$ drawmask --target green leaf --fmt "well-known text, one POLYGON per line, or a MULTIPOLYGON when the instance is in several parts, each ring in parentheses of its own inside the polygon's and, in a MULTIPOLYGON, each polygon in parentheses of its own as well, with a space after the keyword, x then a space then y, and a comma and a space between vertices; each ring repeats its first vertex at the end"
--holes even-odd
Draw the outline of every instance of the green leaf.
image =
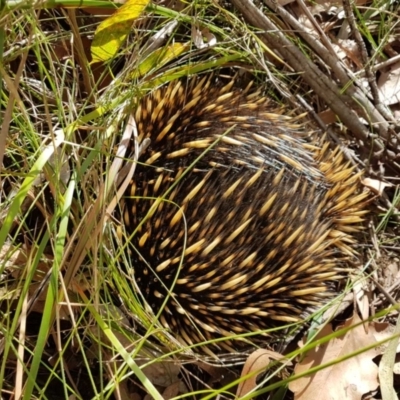
POLYGON ((112 16, 101 23, 96 30, 91 49, 92 59, 92 63, 99 62, 103 62, 108 60, 115 56, 121 45, 130 31, 133 21, 139 17, 148 4, 150 0, 129 0, 115 12, 112 16))

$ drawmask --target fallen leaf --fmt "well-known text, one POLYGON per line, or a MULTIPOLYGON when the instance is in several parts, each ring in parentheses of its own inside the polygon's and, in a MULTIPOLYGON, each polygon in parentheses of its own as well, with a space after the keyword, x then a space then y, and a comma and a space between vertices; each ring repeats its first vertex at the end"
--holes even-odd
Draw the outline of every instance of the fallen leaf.
MULTIPOLYGON (((365 351, 361 351, 377 342, 371 325, 367 334, 362 323, 339 337, 334 338, 327 343, 322 344, 309 351, 301 362, 297 364, 295 371, 296 375, 307 372, 310 368, 334 362, 335 363, 312 374, 305 376, 290 383, 289 388, 295 395, 295 399, 320 400, 323 392, 323 398, 333 400, 360 400, 364 394, 376 389, 378 385, 378 367, 372 360, 379 352, 374 348, 365 351), (363 352, 341 362, 340 359, 359 351, 363 352)), ((332 327, 329 323, 321 331, 316 339, 322 338, 333 333, 332 327)), ((362 321, 356 315, 339 328, 349 328, 362 321)))
POLYGON ((381 100, 383 104, 388 105, 392 105, 396 104, 400 102, 400 62, 397 62, 389 67, 387 71, 383 71, 379 77, 378 82, 378 87, 381 100))
POLYGON ((188 46, 190 45, 177 42, 167 46, 157 49, 153 53, 149 54, 143 62, 141 62, 136 71, 132 74, 132 78, 137 78, 143 76, 147 74, 156 68, 158 69, 179 56, 186 50, 190 47, 188 46))
POLYGON ((103 62, 108 60, 115 56, 123 42, 129 33, 131 29, 133 21, 137 19, 142 13, 149 2, 149 0, 129 0, 114 13, 111 17, 106 19, 97 27, 91 48, 92 59, 92 63, 103 62))
POLYGON ((158 363, 153 363, 143 368, 143 371, 148 379, 155 385, 160 386, 166 388, 178 381, 180 381, 178 377, 181 367, 179 364, 175 364, 170 362, 156 362, 158 363))
POLYGON ((250 354, 244 365, 241 375, 242 378, 246 376, 249 376, 240 382, 236 394, 237 398, 243 397, 252 391, 257 385, 256 381, 259 374, 264 371, 266 367, 270 364, 271 359, 277 361, 281 360, 285 360, 284 356, 278 353, 269 350, 263 349, 259 349, 250 354))
POLYGON ((386 183, 376 179, 369 178, 365 178, 362 180, 362 184, 375 193, 381 196, 383 192, 386 187, 391 187, 394 185, 390 183, 386 183))

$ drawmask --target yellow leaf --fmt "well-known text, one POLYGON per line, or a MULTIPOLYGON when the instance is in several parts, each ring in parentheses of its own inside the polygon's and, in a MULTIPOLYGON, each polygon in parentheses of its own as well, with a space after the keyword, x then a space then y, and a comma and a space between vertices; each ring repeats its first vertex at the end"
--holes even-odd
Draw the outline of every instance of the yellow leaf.
POLYGON ((96 30, 94 38, 91 46, 92 62, 103 62, 108 60, 115 56, 121 45, 130 31, 133 21, 139 17, 148 4, 150 0, 128 0, 125 4, 118 9, 110 18, 108 18, 101 23, 96 30))
POLYGON ((137 78, 145 75, 154 69, 159 69, 170 61, 176 58, 184 52, 188 48, 188 44, 179 43, 175 43, 168 46, 163 47, 156 50, 152 53, 140 64, 138 69, 132 76, 132 78, 137 78))

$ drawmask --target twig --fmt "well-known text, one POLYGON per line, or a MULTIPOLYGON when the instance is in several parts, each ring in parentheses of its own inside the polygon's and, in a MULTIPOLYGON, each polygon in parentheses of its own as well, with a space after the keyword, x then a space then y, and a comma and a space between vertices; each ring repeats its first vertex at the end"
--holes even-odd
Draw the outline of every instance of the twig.
POLYGON ((372 71, 366 47, 361 35, 358 29, 351 5, 349 0, 343 0, 344 11, 353 35, 359 49, 361 56, 362 61, 373 99, 376 107, 383 116, 388 120, 393 120, 393 118, 381 102, 376 82, 375 76, 372 71))
MULTIPOLYGON (((272 23, 250 0, 231 0, 235 6, 252 25, 264 30, 260 35, 269 45, 278 50, 284 57, 287 62, 297 71, 303 73, 303 78, 317 94, 324 98, 328 105, 341 119, 346 126, 354 133, 357 138, 365 143, 373 142, 371 144, 376 151, 384 149, 383 143, 377 138, 377 140, 372 140, 369 132, 359 119, 355 112, 346 103, 351 100, 346 98, 340 92, 339 88, 333 81, 329 79, 309 60, 305 57, 297 47, 290 42, 274 23, 272 23)), ((277 10, 281 9, 275 4, 274 9, 277 10)), ((269 3, 273 3, 269 0, 264 0, 269 3)))
MULTIPOLYGON (((349 77, 349 75, 338 58, 335 52, 330 51, 330 47, 326 48, 321 42, 312 35, 287 11, 272 0, 264 0, 265 4, 272 9, 289 25, 297 32, 329 67, 338 79, 342 87, 346 89, 345 93, 352 97, 351 101, 353 108, 361 110, 366 120, 370 121, 378 129, 380 137, 386 139, 389 137, 388 131, 389 125, 385 119, 369 100, 367 96, 363 93, 361 89, 351 82, 355 82, 355 78, 349 77)), ((292 68, 299 69, 292 65, 292 68)), ((243 2, 248 2, 248 0, 243 0, 243 2)), ((323 92, 321 97, 324 98, 323 92)), ((343 117, 338 114, 341 118, 343 117)))

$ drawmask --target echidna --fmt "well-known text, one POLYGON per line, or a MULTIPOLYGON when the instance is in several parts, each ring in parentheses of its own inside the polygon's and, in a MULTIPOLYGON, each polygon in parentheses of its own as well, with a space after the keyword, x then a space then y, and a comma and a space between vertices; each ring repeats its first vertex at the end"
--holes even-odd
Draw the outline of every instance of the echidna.
MULTIPOLYGON (((327 141, 310 144, 304 139, 304 129, 291 117, 249 86, 244 90, 236 89, 233 82, 223 85, 214 77, 206 77, 175 81, 154 91, 140 101, 135 114, 140 141, 149 137, 150 145, 140 159, 131 187, 124 200, 124 221, 128 234, 134 233, 130 247, 135 279, 144 297, 156 314, 166 301, 159 321, 184 343, 190 345, 215 338, 263 330, 299 320, 334 295, 335 281, 343 276, 343 261, 354 254, 352 234, 358 231, 362 219, 366 194, 359 192, 359 176, 346 161, 338 148, 331 150, 327 141)), ((225 349, 232 349, 229 343, 219 343, 225 349)))

